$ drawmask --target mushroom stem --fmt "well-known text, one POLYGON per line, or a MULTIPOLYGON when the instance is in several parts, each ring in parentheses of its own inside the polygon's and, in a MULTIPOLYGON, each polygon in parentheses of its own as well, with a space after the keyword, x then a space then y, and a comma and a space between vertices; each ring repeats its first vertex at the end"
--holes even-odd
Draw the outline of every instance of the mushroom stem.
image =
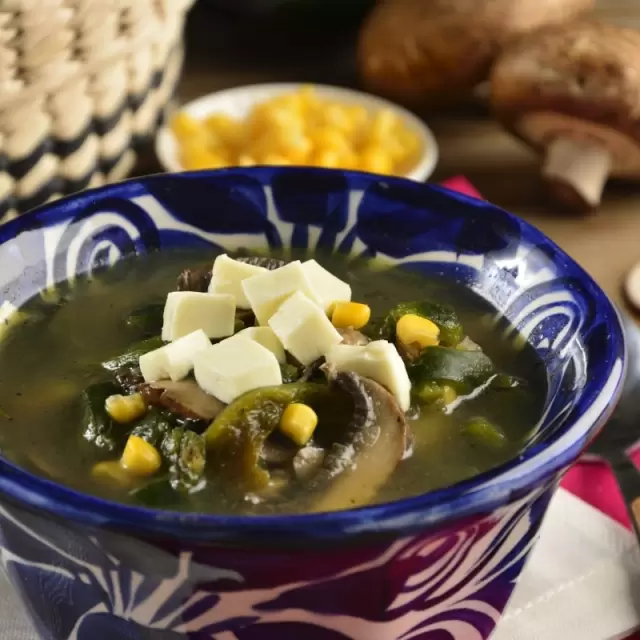
POLYGON ((599 205, 604 187, 608 179, 612 164, 612 157, 610 153, 601 143, 567 137, 558 137, 548 147, 542 174, 552 190, 552 194, 559 200, 572 208, 580 210, 589 210, 599 205))

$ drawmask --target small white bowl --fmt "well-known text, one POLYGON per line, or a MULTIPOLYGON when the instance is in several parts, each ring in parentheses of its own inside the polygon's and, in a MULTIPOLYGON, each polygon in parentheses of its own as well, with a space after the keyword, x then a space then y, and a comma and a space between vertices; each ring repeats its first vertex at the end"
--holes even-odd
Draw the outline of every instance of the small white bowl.
MULTIPOLYGON (((422 153, 412 170, 403 176, 416 181, 423 181, 430 177, 434 170, 438 160, 438 147, 434 134, 422 121, 409 111, 384 99, 365 93, 345 88, 313 84, 314 90, 319 97, 337 100, 349 104, 360 105, 373 112, 384 108, 392 110, 419 136, 422 153)), ((276 84, 261 84, 244 86, 212 93, 182 105, 181 110, 198 119, 217 113, 225 114, 239 118, 245 118, 255 105, 280 95, 293 92, 307 85, 296 83, 280 83, 276 84)), ((156 137, 155 148, 158 159, 166 171, 173 172, 185 171, 178 159, 178 143, 170 128, 164 125, 158 132, 156 137)))

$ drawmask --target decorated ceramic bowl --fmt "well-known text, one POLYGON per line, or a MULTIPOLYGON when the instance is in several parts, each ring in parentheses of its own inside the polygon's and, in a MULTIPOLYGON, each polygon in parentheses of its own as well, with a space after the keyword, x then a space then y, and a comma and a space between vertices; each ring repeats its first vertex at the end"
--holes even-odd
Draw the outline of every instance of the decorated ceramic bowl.
POLYGON ((25 604, 40 637, 53 640, 95 640, 111 638, 252 640, 257 639, 358 640, 425 639, 481 640, 488 638, 498 621, 533 546, 549 502, 560 479, 609 416, 620 391, 625 365, 623 332, 615 308, 590 277, 542 233, 516 217, 485 202, 407 180, 320 169, 256 168, 157 176, 88 191, 43 207, 0 228, 0 301, 5 315, 42 289, 131 255, 180 247, 250 248, 315 247, 358 255, 383 257, 399 266, 452 278, 479 293, 527 338, 546 367, 548 389, 543 416, 522 455, 502 466, 446 489, 391 503, 332 513, 262 517, 201 515, 149 510, 102 500, 44 480, 0 458, 0 545, 3 564, 25 604))

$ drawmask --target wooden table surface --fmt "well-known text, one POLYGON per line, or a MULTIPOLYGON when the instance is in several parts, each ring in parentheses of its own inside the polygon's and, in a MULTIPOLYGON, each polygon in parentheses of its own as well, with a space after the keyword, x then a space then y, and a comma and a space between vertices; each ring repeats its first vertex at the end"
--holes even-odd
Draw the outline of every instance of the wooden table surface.
MULTIPOLYGON (((441 159, 433 180, 439 180, 458 174, 464 174, 488 200, 522 216, 545 232, 587 269, 614 300, 622 305, 621 282, 625 273, 640 257, 640 185, 609 185, 602 206, 590 216, 563 215, 544 199, 539 178, 539 160, 527 148, 504 132, 487 114, 479 110, 422 115, 435 133, 440 147, 441 159)), ((358 86, 353 61, 353 34, 330 33, 316 39, 312 47, 293 50, 284 43, 285 36, 276 32, 247 37, 241 25, 227 21, 202 5, 196 5, 190 16, 187 32, 187 55, 184 75, 178 94, 178 100, 187 100, 218 89, 256 82, 303 81, 358 86)), ((603 19, 623 24, 640 26, 640 0, 601 0, 599 11, 603 19)))

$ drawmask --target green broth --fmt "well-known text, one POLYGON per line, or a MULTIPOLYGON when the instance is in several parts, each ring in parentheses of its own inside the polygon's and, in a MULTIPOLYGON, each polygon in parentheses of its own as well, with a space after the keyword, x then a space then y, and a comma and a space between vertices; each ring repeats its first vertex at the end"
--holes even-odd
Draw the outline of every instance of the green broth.
MULTIPOLYGON (((39 296, 23 306, 28 320, 7 331, 0 344, 0 446, 5 456, 42 475, 85 492, 128 503, 137 501, 127 492, 91 478, 91 469, 96 462, 113 457, 82 439, 80 395, 89 384, 109 378, 98 363, 121 352, 144 337, 123 321, 131 311, 151 303, 162 303, 168 291, 173 290, 180 269, 214 259, 210 254, 165 252, 122 262, 112 269, 98 274, 92 279, 80 278, 59 288, 62 299, 56 304, 39 296)), ((491 328, 492 308, 472 292, 445 279, 427 278, 396 269, 388 270, 363 262, 351 263, 334 256, 317 256, 322 265, 352 285, 353 299, 370 304, 374 318, 382 316, 398 302, 429 299, 454 305, 468 336, 483 347, 499 370, 527 380, 527 387, 513 390, 490 389, 462 403, 451 414, 434 407, 422 410, 419 417, 410 420, 413 437, 413 454, 401 461, 394 475, 377 495, 376 502, 400 499, 450 485, 487 470, 517 456, 527 435, 540 417, 546 388, 544 368, 530 347, 507 342, 491 328), (462 424, 479 415, 500 426, 507 438, 501 448, 480 447, 462 433, 462 424)), ((262 504, 220 489, 218 478, 210 475, 205 489, 186 497, 174 508, 213 513, 258 513, 302 510, 296 501, 275 505, 262 504)))

